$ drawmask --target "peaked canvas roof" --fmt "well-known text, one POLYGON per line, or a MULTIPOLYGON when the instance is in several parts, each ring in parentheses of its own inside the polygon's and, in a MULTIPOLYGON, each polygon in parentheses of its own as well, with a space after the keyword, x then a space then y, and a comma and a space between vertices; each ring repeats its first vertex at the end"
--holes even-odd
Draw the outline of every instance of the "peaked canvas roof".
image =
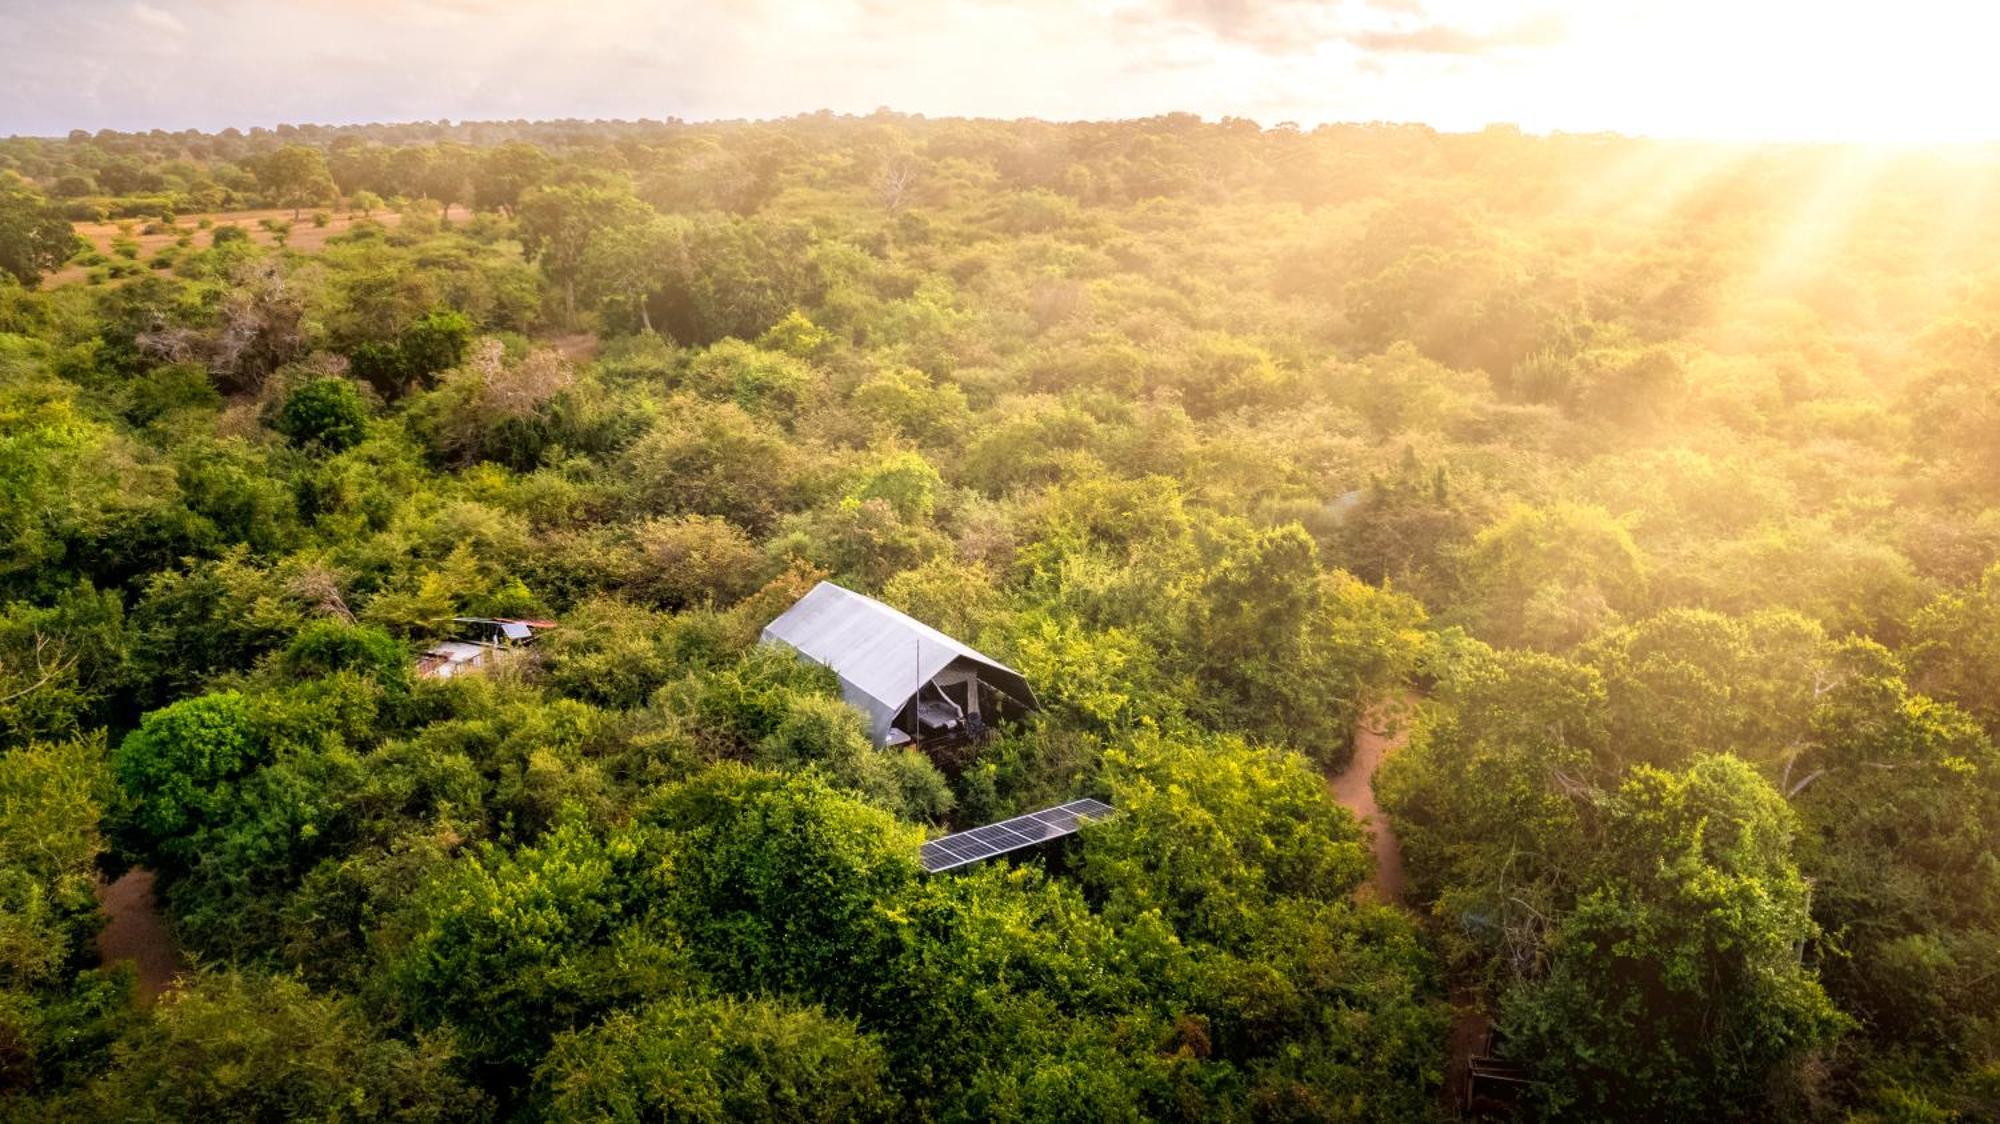
POLYGON ((823 580, 761 632, 763 641, 784 643, 812 660, 832 668, 840 679, 844 699, 870 716, 872 734, 878 742, 885 740, 896 717, 921 687, 956 662, 973 664, 985 680, 1022 704, 1033 705, 1032 693, 1019 673, 964 644, 880 602, 823 580))

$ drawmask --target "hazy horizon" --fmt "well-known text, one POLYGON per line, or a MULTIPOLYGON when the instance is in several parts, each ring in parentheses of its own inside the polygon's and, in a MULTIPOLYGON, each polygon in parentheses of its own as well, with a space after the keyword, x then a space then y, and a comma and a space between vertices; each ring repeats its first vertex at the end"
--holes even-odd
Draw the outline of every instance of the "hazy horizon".
POLYGON ((945 5, 863 0, 805 6, 758 0, 715 13, 692 4, 602 0, 559 10, 487 0, 310 0, 279 6, 236 0, 85 0, 58 8, 0 0, 0 33, 31 48, 0 73, 0 135, 63 136, 73 129, 134 131, 440 120, 758 120, 825 110, 1063 121, 1122 119, 1176 112, 1302 125, 1372 121, 1423 124, 1454 133, 1507 122, 1530 132, 1605 132, 1684 139, 1922 143, 2000 140, 2000 121, 1989 116, 1981 51, 2000 19, 1937 0, 1824 9, 1795 2, 1742 6, 1711 0, 1669 6, 1624 0, 1482 5, 1465 0, 1096 0, 991 0, 945 5))

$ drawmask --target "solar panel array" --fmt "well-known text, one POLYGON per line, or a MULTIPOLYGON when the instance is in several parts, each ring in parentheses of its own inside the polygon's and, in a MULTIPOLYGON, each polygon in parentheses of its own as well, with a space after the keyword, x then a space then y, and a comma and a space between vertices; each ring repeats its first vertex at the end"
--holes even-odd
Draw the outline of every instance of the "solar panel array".
POLYGON ((922 844, 920 860, 926 873, 941 873, 1077 832, 1085 820, 1101 820, 1116 813, 1110 805, 1096 799, 1084 798, 1003 821, 932 840, 922 844))

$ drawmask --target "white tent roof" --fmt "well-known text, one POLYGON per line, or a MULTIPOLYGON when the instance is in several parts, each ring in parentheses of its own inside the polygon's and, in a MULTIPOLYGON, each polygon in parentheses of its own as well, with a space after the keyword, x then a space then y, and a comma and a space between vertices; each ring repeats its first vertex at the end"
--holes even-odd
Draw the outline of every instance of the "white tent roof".
POLYGON ((845 700, 868 715, 874 740, 884 742, 898 715, 922 686, 957 661, 969 662, 989 674, 982 676, 1023 704, 1033 705, 1032 695, 1020 674, 954 639, 878 601, 823 581, 762 630, 763 642, 781 642, 837 673, 845 700))

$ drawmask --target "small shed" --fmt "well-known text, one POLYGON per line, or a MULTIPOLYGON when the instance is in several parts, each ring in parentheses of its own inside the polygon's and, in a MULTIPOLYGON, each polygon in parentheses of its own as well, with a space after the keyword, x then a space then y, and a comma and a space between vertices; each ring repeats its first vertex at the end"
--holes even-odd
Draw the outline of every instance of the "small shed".
POLYGON ((1036 701, 1025 679, 1011 668, 879 601, 823 581, 762 630, 762 642, 783 644, 836 672, 845 700, 868 716, 871 736, 878 745, 936 742, 976 736, 994 721, 1035 709, 1036 701))
POLYGON ((554 621, 505 618, 466 618, 453 618, 453 623, 461 638, 443 642, 427 650, 417 661, 416 673, 419 678, 449 678, 495 666, 515 653, 542 631, 555 627, 554 621))

